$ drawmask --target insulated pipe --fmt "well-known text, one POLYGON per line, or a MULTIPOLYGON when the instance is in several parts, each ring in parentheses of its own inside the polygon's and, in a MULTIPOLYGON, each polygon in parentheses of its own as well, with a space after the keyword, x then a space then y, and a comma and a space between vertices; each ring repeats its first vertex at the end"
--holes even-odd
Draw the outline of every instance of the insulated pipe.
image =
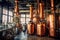
POLYGON ((33 6, 31 4, 30 9, 30 19, 33 20, 33 6))

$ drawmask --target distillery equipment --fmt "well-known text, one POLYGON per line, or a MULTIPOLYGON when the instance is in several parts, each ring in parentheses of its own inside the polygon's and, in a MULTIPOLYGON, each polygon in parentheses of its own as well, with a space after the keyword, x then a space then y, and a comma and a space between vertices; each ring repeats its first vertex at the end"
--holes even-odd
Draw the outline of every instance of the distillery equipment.
POLYGON ((51 37, 55 37, 55 16, 54 12, 55 14, 54 9, 54 0, 51 0, 51 14, 49 16, 49 25, 50 23, 49 30, 49 34, 51 37))
POLYGON ((34 34, 34 24, 32 20, 33 20, 33 7, 34 6, 30 5, 30 19, 31 19, 27 26, 27 33, 30 34, 34 34))

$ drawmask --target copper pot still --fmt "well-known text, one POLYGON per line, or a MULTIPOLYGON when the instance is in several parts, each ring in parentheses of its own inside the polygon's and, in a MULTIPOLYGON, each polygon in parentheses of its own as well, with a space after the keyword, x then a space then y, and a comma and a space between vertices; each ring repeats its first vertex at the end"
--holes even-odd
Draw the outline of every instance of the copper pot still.
POLYGON ((45 34, 45 25, 46 27, 45 23, 41 22, 42 23, 38 23, 37 26, 37 35, 42 36, 46 35, 45 34))
POLYGON ((49 34, 51 37, 55 37, 55 22, 54 15, 50 14, 49 17, 49 34))
POLYGON ((27 26, 27 33, 30 34, 34 34, 34 24, 33 23, 29 23, 27 26))

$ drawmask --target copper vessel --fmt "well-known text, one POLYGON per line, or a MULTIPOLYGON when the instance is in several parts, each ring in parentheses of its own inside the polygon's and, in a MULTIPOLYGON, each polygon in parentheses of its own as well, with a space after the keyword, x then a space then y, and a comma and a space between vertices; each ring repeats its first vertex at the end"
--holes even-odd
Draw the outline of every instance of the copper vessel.
POLYGON ((34 24, 33 23, 29 23, 27 26, 27 33, 30 34, 34 34, 34 24))
POLYGON ((28 23, 27 28, 27 33, 30 34, 34 34, 34 23, 32 22, 33 18, 33 7, 34 6, 30 5, 30 17, 31 21, 28 23))
POLYGON ((46 35, 45 34, 45 23, 41 22, 37 24, 37 35, 42 36, 46 35))
POLYGON ((54 20, 54 16, 55 15, 51 14, 49 16, 49 35, 52 37, 56 36, 55 35, 55 25, 54 20))
POLYGON ((51 0, 51 14, 49 16, 49 25, 50 23, 49 28, 49 34, 51 37, 55 37, 56 36, 55 32, 56 34, 55 29, 56 28, 55 25, 56 27, 55 23, 56 25, 55 20, 56 22, 55 18, 55 14, 53 13, 55 13, 54 8, 54 0, 51 0))

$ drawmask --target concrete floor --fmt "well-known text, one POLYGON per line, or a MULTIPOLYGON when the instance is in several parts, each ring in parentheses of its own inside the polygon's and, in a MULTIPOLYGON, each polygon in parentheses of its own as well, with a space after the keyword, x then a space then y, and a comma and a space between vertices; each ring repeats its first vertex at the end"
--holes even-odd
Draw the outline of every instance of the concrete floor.
POLYGON ((48 37, 40 37, 35 35, 34 37, 34 35, 30 35, 28 36, 26 32, 24 35, 24 32, 22 32, 13 39, 15 40, 56 40, 56 39, 48 37))

